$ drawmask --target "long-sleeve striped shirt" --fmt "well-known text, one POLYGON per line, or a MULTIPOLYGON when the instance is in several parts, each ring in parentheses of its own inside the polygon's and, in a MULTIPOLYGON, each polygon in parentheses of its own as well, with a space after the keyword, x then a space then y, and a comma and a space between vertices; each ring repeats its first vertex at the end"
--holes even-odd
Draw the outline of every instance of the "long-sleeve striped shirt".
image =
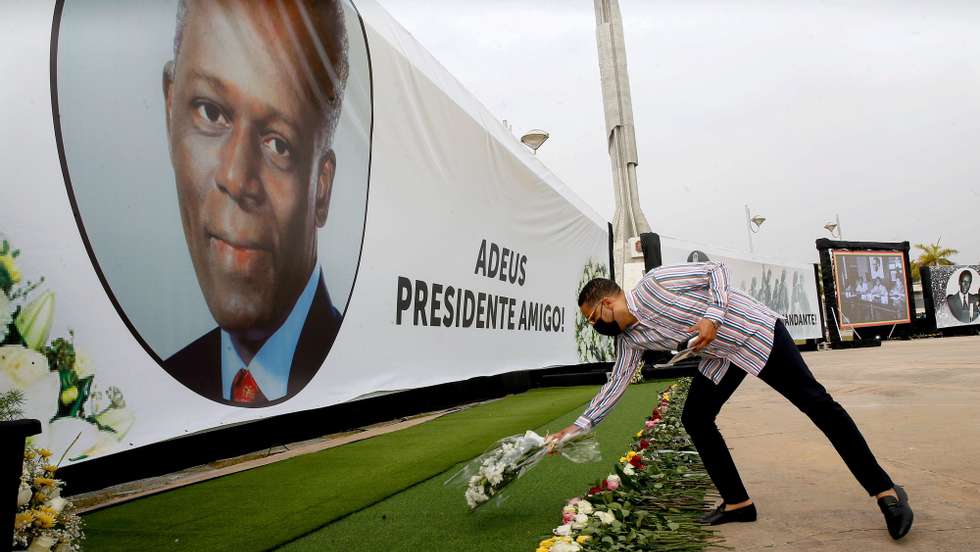
POLYGON ((648 272, 634 289, 625 293, 628 307, 638 321, 623 332, 617 339, 617 357, 611 378, 600 390, 582 415, 574 423, 581 428, 587 430, 602 421, 623 394, 641 359, 644 350, 671 350, 694 335, 687 329, 704 318, 718 323, 717 337, 701 352, 700 372, 718 385, 732 363, 751 374, 758 376, 767 361, 773 345, 774 327, 779 315, 744 292, 730 287, 727 267, 717 261, 658 267, 648 272))

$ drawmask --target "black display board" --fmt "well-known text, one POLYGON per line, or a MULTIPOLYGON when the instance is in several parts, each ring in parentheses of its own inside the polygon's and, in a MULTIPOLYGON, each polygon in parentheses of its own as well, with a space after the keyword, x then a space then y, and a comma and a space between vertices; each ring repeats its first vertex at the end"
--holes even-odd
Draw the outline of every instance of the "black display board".
MULTIPOLYGON (((908 241, 900 242, 878 242, 842 241, 822 238, 815 241, 820 259, 820 270, 826 325, 832 346, 843 343, 839 328, 842 318, 838 308, 838 295, 840 291, 837 287, 831 253, 836 250, 897 252, 901 252, 904 265, 905 280, 905 288, 908 304, 908 310, 913 321, 915 308, 909 257, 910 245, 908 241)), ((855 341, 860 342, 878 343, 881 331, 875 327, 855 329, 855 341)), ((887 324, 885 328, 892 326, 886 335, 908 337, 911 322, 899 324, 887 324)))

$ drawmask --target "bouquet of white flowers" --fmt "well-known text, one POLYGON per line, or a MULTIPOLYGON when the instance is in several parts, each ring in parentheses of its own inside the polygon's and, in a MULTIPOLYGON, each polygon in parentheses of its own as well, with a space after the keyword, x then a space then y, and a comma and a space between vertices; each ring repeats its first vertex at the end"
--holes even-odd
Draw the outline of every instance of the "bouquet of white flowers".
MULTIPOLYGON (((504 498, 501 492, 505 487, 536 465, 549 453, 549 445, 545 438, 532 431, 528 431, 522 435, 509 436, 500 440, 483 454, 466 464, 447 481, 445 485, 458 485, 465 484, 465 499, 470 509, 474 510, 495 496, 498 506, 504 498)), ((601 460, 597 441, 592 433, 584 433, 558 443, 553 447, 553 452, 577 463, 594 462, 601 460)))

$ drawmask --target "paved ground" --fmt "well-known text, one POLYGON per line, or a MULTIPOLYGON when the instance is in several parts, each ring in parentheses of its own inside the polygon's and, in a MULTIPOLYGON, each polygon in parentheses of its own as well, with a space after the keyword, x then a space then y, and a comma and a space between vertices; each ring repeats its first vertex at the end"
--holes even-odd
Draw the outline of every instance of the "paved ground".
POLYGON ((761 516, 755 524, 732 524, 720 528, 728 544, 738 551, 772 550, 841 551, 875 552, 888 550, 945 551, 980 551, 980 336, 885 343, 881 348, 813 352, 804 355, 814 374, 856 421, 885 470, 908 490, 916 519, 911 533, 899 542, 890 540, 875 502, 864 493, 821 432, 801 413, 757 378, 748 377, 720 414, 719 423, 761 516))

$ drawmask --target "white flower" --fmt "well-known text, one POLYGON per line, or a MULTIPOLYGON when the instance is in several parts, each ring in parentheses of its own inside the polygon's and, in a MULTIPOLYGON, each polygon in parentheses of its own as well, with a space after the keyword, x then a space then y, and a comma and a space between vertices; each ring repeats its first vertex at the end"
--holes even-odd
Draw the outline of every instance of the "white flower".
POLYGON ((597 517, 603 524, 610 524, 615 521, 615 517, 612 513, 605 511, 596 511, 593 516, 597 517))
POLYGON ((577 514, 574 519, 572 523, 572 528, 578 530, 584 528, 588 522, 589 517, 585 514, 577 514))
POLYGON ((45 504, 57 514, 60 514, 65 507, 68 503, 67 500, 59 496, 51 499, 45 504))
POLYGON ((580 500, 576 506, 579 514, 585 514, 587 515, 593 513, 593 507, 589 501, 585 500, 580 500))
POLYGON ((564 514, 571 514, 573 515, 577 514, 577 510, 575 506, 573 505, 566 505, 562 510, 563 515, 564 514))
POLYGON ((17 501, 17 506, 20 507, 24 506, 29 503, 33 495, 33 493, 30 486, 23 482, 20 484, 17 501))
POLYGON ((49 373, 49 368, 47 359, 43 354, 19 345, 7 345, 0 348, 0 372, 4 373, 18 389, 23 390, 39 380, 49 373))
POLYGON ((621 479, 618 475, 614 474, 612 474, 608 476, 606 480, 608 484, 617 486, 621 485, 621 479))
POLYGON ((467 503, 472 510, 474 508, 490 499, 484 492, 483 487, 471 487, 466 490, 465 496, 467 503))
POLYGON ((549 552, 578 552, 582 549, 577 543, 573 542, 563 542, 559 541, 552 545, 549 552))
POLYGON ((56 541, 53 537, 46 534, 42 534, 34 539, 28 548, 26 552, 49 552, 56 543, 56 541))
POLYGON ((13 320, 12 315, 13 310, 8 297, 4 291, 0 290, 0 343, 4 340, 7 334, 9 325, 13 320))
POLYGON ((553 532, 556 536, 570 536, 572 527, 571 524, 564 524, 554 529, 553 532))
POLYGON ((78 440, 68 452, 67 458, 74 458, 80 456, 95 457, 108 451, 114 443, 116 434, 99 430, 97 426, 87 421, 73 417, 65 417, 55 420, 49 424, 46 434, 46 442, 42 441, 38 445, 53 451, 55 458, 60 458, 75 438, 81 434, 78 440))
POLYGON ((544 446, 545 442, 544 438, 535 432, 530 430, 525 433, 523 438, 524 444, 530 448, 538 448, 544 446))
POLYGON ((76 348, 75 362, 73 366, 74 371, 79 379, 83 379, 94 374, 91 361, 89 357, 86 354, 78 352, 76 348))
POLYGON ((54 550, 54 552, 74 552, 74 549, 70 543, 71 542, 62 541, 54 550))
POLYGON ((628 476, 632 476, 635 475, 635 471, 632 465, 628 464, 622 468, 624 474, 628 476))
POLYGON ((109 435, 114 437, 120 442, 135 422, 135 418, 131 410, 127 408, 112 408, 107 411, 97 416, 96 420, 104 426, 112 428, 115 432, 114 434, 110 433, 109 435))

